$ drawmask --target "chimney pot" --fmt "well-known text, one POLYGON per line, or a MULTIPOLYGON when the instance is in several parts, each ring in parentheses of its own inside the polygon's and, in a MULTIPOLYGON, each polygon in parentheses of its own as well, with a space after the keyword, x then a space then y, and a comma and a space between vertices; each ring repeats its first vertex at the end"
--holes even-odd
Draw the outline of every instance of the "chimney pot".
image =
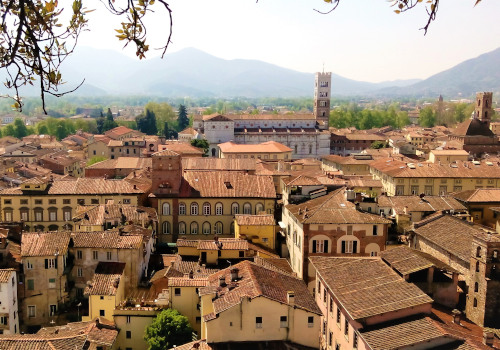
POLYGON ((225 285, 225 276, 220 276, 219 279, 219 285, 220 287, 224 287, 225 285))
POLYGON ((454 309, 452 310, 453 318, 453 323, 460 325, 461 317, 461 313, 458 309, 454 309))
POLYGON ((189 279, 193 279, 194 275, 194 273, 192 269, 189 273, 189 279))
POLYGON ((487 346, 493 347, 494 339, 494 333, 492 332, 487 331, 483 332, 483 344, 487 346))
POLYGON ((239 270, 238 268, 234 268, 232 269, 231 270, 231 281, 236 281, 239 279, 238 272, 239 274, 239 270))

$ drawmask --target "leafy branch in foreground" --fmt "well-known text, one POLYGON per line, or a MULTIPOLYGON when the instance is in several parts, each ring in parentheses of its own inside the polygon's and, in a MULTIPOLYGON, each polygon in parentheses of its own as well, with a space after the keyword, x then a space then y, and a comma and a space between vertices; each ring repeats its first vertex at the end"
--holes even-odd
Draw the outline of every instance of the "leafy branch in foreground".
MULTIPOLYGON (((24 86, 39 86, 43 109, 46 113, 45 98, 46 94, 60 97, 75 90, 82 85, 84 80, 73 90, 60 91, 60 87, 64 84, 60 69, 62 63, 75 49, 81 32, 88 29, 88 14, 94 10, 84 8, 82 0, 74 0, 71 6, 60 5, 57 0, 44 1, 34 0, 0 0, 0 68, 5 68, 7 74, 4 85, 16 93, 12 95, 2 95, 14 100, 13 108, 21 111, 23 104, 19 90, 24 86)), ((125 46, 132 42, 136 47, 136 54, 141 60, 150 47, 146 43, 146 28, 144 22, 145 16, 149 13, 154 12, 153 8, 157 2, 159 7, 169 14, 169 33, 166 44, 159 49, 163 50, 162 58, 171 40, 172 32, 172 12, 168 3, 163 0, 121 0, 107 0, 104 5, 111 14, 123 18, 117 37, 125 42, 125 46)))

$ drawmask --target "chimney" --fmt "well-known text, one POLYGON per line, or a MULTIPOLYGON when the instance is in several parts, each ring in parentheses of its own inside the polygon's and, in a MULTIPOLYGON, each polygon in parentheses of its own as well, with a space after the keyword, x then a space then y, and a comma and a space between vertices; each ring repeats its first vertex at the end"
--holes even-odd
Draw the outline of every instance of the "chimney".
POLYGON ((98 327, 100 326, 100 323, 99 318, 96 318, 95 321, 95 326, 98 327))
POLYGON ((485 331, 484 333, 483 331, 483 344, 490 347, 493 347, 494 339, 494 333, 489 331, 485 331))
POLYGON ((239 274, 239 269, 237 268, 232 268, 231 271, 231 281, 236 281, 239 279, 238 272, 239 274))
POLYGON ((192 345, 192 349, 197 349, 201 346, 200 345, 199 343, 195 343, 192 345))
POLYGON ((225 275, 224 277, 223 275, 219 277, 219 285, 220 287, 224 287, 226 283, 225 282, 225 275))
POLYGON ((458 309, 454 309, 452 310, 453 318, 453 323, 460 325, 461 317, 461 313, 458 309))
POLYGON ((115 288, 119 288, 118 287, 120 281, 120 278, 116 278, 113 283, 113 287, 115 288))
POLYGON ((194 273, 192 269, 189 273, 189 279, 193 279, 194 275, 194 273))
POLYGON ((295 300, 293 299, 295 299, 295 295, 294 291, 287 291, 287 301, 289 305, 294 305, 295 300))

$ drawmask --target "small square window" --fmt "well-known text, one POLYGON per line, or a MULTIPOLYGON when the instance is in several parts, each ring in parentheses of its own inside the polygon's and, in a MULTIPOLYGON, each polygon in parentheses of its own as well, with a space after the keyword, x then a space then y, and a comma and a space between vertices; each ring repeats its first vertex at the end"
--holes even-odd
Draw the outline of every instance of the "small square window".
POLYGON ((256 328, 262 328, 262 317, 256 317, 256 328))
POLYGON ((80 261, 83 257, 83 251, 79 250, 77 250, 77 259, 80 259, 80 261))
POLYGON ((98 254, 99 256, 98 251, 94 251, 92 252, 93 254, 93 260, 98 260, 98 254))
POLYGON ((131 331, 126 331, 126 337, 127 339, 131 339, 131 331))
POLYGON ((174 291, 175 296, 180 296, 181 294, 181 288, 175 288, 174 291))
POLYGON ((101 317, 105 317, 105 310, 99 310, 99 313, 101 317))

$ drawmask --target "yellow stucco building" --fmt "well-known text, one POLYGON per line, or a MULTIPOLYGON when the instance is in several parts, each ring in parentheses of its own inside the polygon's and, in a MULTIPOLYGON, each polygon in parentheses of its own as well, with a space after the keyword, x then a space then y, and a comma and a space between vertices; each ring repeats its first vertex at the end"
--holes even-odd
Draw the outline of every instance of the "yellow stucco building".
POLYGON ((235 237, 238 239, 245 239, 273 250, 275 249, 276 235, 276 225, 273 215, 249 215, 239 214, 235 216, 235 237))
POLYGON ((25 231, 54 231, 66 229, 72 230, 74 224, 72 218, 78 205, 98 205, 113 200, 118 203, 137 205, 140 196, 144 194, 144 191, 124 180, 109 180, 93 178, 79 178, 75 180, 54 180, 43 178, 34 178, 24 182, 19 187, 0 190, 1 219, 5 222, 23 222, 25 231))
POLYGON ((158 209, 159 221, 159 230, 158 241, 163 242, 174 242, 180 237, 187 236, 191 239, 212 239, 216 236, 229 237, 234 237, 234 224, 233 220, 235 214, 255 214, 264 212, 270 214, 274 213, 276 196, 272 176, 258 176, 236 171, 182 171, 181 155, 166 149, 153 155, 153 181, 151 198, 154 206, 158 209))
POLYGON ((211 343, 247 341, 288 341, 309 347, 318 348, 321 312, 308 291, 303 281, 288 274, 284 274, 272 269, 265 268, 249 261, 244 261, 208 277, 208 286, 200 289, 201 303, 201 338, 211 343))
POLYGON ((383 189, 386 194, 390 196, 399 195, 417 195, 423 193, 426 195, 441 196, 453 192, 457 192, 482 188, 496 188, 500 187, 500 166, 496 163, 485 161, 457 161, 447 164, 419 163, 417 162, 413 163, 401 161, 393 159, 380 159, 370 163, 370 171, 374 178, 382 181, 383 189))
POLYGON ((123 279, 123 274, 126 263, 108 262, 100 262, 97 266, 93 278, 87 286, 84 293, 89 297, 89 316, 82 316, 82 321, 88 321, 98 317, 103 317, 108 319, 112 319, 116 307, 125 297, 125 291, 124 284, 121 280, 123 279))
POLYGON ((226 142, 218 145, 220 158, 230 158, 243 159, 247 158, 252 159, 260 159, 269 161, 290 160, 292 159, 292 149, 280 143, 273 141, 269 141, 258 144, 238 144, 231 141, 226 142))

